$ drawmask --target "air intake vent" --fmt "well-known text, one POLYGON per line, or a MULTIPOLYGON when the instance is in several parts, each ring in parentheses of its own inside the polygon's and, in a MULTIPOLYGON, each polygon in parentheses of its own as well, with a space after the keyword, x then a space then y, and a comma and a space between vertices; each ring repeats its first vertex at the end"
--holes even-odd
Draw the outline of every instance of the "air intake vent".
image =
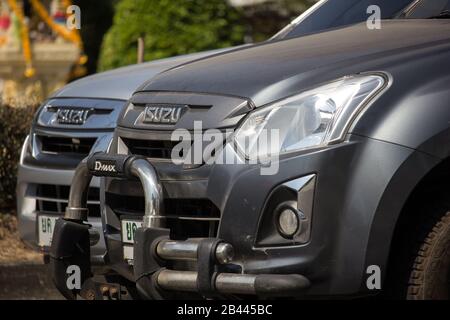
POLYGON ((63 154, 74 154, 86 156, 88 155, 93 146, 96 141, 96 138, 73 138, 57 137, 43 136, 39 136, 42 148, 42 152, 46 153, 63 154))
MULTIPOLYGON (((48 213, 52 214, 63 215, 67 206, 69 197, 70 187, 66 186, 50 185, 41 184, 37 185, 30 185, 27 193, 27 197, 36 199, 36 209, 38 213, 48 213)), ((88 202, 89 216, 92 217, 100 217, 100 213, 99 188, 89 188, 88 202)))
MULTIPOLYGON (((220 211, 209 199, 164 199, 164 213, 167 218, 167 222, 168 226, 171 230, 173 239, 186 239, 192 237, 211 237, 216 236, 218 226, 220 219, 220 211)), ((106 203, 120 219, 125 218, 140 218, 144 216, 145 203, 143 197, 127 196, 111 193, 106 193, 106 203)))
MULTIPOLYGON (((136 155, 140 155, 148 158, 157 159, 164 159, 169 160, 171 159, 172 151, 179 142, 178 141, 164 140, 138 140, 134 139, 122 138, 123 142, 127 147, 130 153, 136 155)), ((179 157, 183 157, 182 153, 179 157)))

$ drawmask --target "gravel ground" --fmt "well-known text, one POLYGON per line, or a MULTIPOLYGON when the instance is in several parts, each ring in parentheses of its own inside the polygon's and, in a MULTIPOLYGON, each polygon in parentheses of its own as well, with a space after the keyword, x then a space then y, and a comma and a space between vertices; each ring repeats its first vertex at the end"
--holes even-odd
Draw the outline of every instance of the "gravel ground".
POLYGON ((42 259, 42 255, 27 248, 20 240, 17 230, 17 221, 16 217, 10 214, 0 214, 0 265, 11 264, 26 264, 41 263, 42 259))
POLYGON ((20 239, 17 232, 17 221, 14 215, 8 214, 0 214, 0 300, 29 300, 64 299, 54 287, 48 272, 48 266, 44 265, 42 255, 27 248, 20 239))
POLYGON ((48 272, 48 267, 43 264, 25 264, 8 265, 0 265, 0 300, 59 300, 64 299, 57 291, 54 287, 48 272))

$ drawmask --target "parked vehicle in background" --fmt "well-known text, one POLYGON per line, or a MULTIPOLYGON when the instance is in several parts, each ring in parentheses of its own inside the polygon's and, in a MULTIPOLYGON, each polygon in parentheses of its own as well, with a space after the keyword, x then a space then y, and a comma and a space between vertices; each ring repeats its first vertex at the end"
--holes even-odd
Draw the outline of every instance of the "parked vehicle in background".
MULTIPOLYGON (((222 51, 220 50, 172 58, 124 68, 96 75, 71 83, 48 99, 38 112, 29 137, 24 144, 18 172, 17 199, 20 234, 26 243, 37 249, 47 250, 50 244, 55 220, 63 214, 67 205, 70 185, 76 165, 87 155, 108 149, 118 116, 133 92, 145 81, 163 71, 184 63, 222 51), (39 222, 36 227, 37 216, 39 222)), ((279 41, 367 20, 366 8, 369 2, 380 6, 383 18, 395 18, 412 0, 328 0, 319 2, 269 41, 279 41)), ((89 196, 90 222, 101 231, 101 225, 99 201, 99 180, 94 178, 89 196)), ((97 243, 92 250, 95 262, 102 262, 105 250, 103 238, 97 243)))
MULTIPOLYGON (((20 234, 22 239, 33 248, 47 252, 51 242, 55 220, 63 215, 67 206, 70 186, 74 171, 79 162, 91 153, 108 150, 119 115, 132 93, 146 80, 166 69, 200 57, 214 53, 213 51, 183 56, 122 68, 88 77, 69 84, 49 98, 38 111, 29 135, 24 143, 18 170, 17 197, 17 208, 20 234)), ((90 223, 101 232, 101 215, 99 193, 99 180, 95 179, 91 185, 89 196, 90 223)), ((95 263, 103 263, 105 248, 103 237, 101 237, 92 249, 92 258, 95 263)))
POLYGON ((186 297, 214 298, 347 297, 370 296, 381 292, 408 299, 448 299, 450 259, 450 143, 450 86, 450 28, 449 1, 442 1, 436 8, 434 1, 416 1, 407 14, 412 16, 419 3, 427 3, 431 19, 383 21, 381 30, 369 30, 364 23, 298 38, 252 46, 201 59, 162 73, 151 79, 134 94, 119 120, 109 152, 92 155, 78 166, 71 189, 70 207, 64 218, 57 221, 51 261, 55 284, 65 297, 74 298, 87 292, 100 299, 116 298, 176 299, 186 297), (92 274, 89 264, 89 227, 86 223, 85 185, 94 176, 105 177, 101 193, 108 263, 114 271, 115 279, 104 279, 92 274), (67 289, 66 267, 75 263, 81 267, 83 285, 80 291, 67 289), (216 150, 206 143, 208 131, 215 133, 216 150), (192 153, 201 160, 191 162, 192 153))

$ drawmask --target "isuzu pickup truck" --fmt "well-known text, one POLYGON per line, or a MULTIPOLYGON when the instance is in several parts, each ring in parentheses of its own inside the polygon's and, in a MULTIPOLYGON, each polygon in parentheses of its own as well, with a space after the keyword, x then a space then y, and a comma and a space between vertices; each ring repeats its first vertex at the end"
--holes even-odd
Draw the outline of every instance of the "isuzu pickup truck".
MULTIPOLYGON (((19 165, 17 191, 17 204, 20 234, 23 240, 32 247, 47 252, 50 245, 56 219, 63 215, 68 201, 70 184, 76 167, 83 158, 90 154, 107 150, 120 112, 131 95, 142 83, 161 72, 186 62, 219 52, 211 51, 146 63, 88 77, 68 85, 50 97, 42 106, 38 112, 29 136, 23 146, 22 156, 19 165)), ((373 3, 381 8, 381 18, 395 18, 412 0, 346 0, 334 1, 322 0, 296 19, 279 33, 269 40, 273 42, 288 38, 298 37, 327 29, 364 21, 368 18, 367 7, 373 3)), ((90 211, 90 223, 102 234, 101 229, 99 185, 98 179, 93 179, 88 199, 90 211)), ((105 247, 102 235, 91 251, 94 263, 102 264, 104 260, 105 247)))
MULTIPOLYGON (((51 242, 56 219, 62 216, 67 206, 71 181, 76 167, 82 159, 92 153, 108 150, 119 114, 134 91, 144 82, 158 73, 178 64, 196 59, 214 52, 205 52, 198 54, 183 56, 122 68, 88 77, 70 84, 54 94, 42 105, 35 117, 30 134, 24 143, 18 168, 17 205, 20 235, 26 244, 35 249, 47 252, 51 242)), ((99 185, 98 179, 93 179, 89 193, 88 201, 91 214, 89 222, 101 232, 101 219, 99 185)), ((105 245, 102 235, 91 250, 93 263, 104 264, 105 245)))
MULTIPOLYGON (((77 167, 65 216, 57 221, 51 252, 51 263, 55 284, 66 297, 174 299, 186 297, 217 298, 255 298, 354 297, 382 294, 411 299, 448 299, 450 260, 450 86, 450 38, 449 1, 433 2, 431 19, 396 20, 382 21, 380 29, 370 31, 365 23, 302 37, 252 46, 201 59, 164 72, 151 79, 134 94, 121 114, 109 152, 93 154, 77 167), (88 223, 87 187, 93 176, 102 176, 101 203, 104 214, 103 227, 107 250, 106 260, 112 272, 103 276, 94 275, 88 262, 92 230, 88 223), (67 268, 74 265, 80 268, 82 288, 67 288, 67 268)), ((422 2, 416 1, 406 14, 413 17, 422 2)))

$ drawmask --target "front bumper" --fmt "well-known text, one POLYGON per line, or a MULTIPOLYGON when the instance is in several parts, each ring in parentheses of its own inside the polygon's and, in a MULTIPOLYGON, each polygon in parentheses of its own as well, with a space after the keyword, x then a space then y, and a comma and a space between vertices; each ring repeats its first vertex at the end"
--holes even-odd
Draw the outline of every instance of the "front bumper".
MULTIPOLYGON (((85 223, 87 219, 87 193, 92 176, 112 176, 123 179, 138 178, 142 184, 145 195, 145 213, 142 226, 136 230, 134 249, 134 277, 138 290, 143 297, 152 299, 171 298, 174 291, 197 292, 207 299, 225 295, 250 295, 278 297, 285 296, 297 296, 310 285, 309 280, 300 274, 279 274, 273 273, 252 275, 230 271, 238 267, 239 261, 234 262, 234 250, 233 246, 217 238, 198 238, 179 241, 171 240, 171 230, 166 228, 167 218, 164 214, 162 185, 154 168, 147 160, 141 157, 121 155, 112 156, 102 153, 93 155, 87 160, 80 164, 76 170, 71 190, 69 202, 64 218, 58 220, 55 229, 54 241, 51 248, 51 262, 55 284, 65 297, 72 298, 84 291, 67 288, 67 266, 79 265, 84 283, 89 283, 91 271, 89 260, 90 226, 85 223), (183 261, 191 261, 197 265, 197 271, 185 271, 174 269, 164 269, 172 265, 166 260, 183 261)), ((98 292, 91 292, 88 296, 99 296, 98 292)))
MULTIPOLYGON (((70 170, 50 170, 37 167, 26 166, 21 164, 18 169, 17 202, 18 226, 20 236, 23 241, 32 249, 46 253, 49 253, 49 247, 39 247, 37 236, 37 215, 45 212, 38 212, 36 205, 36 198, 28 192, 33 185, 40 184, 54 184, 60 186, 70 186, 74 171, 70 170)), ((102 222, 100 217, 91 217, 88 222, 98 231, 101 236, 99 241, 96 245, 92 247, 92 262, 95 264, 103 264, 106 248, 102 228, 102 222)), ((99 188, 99 180, 95 179, 90 187, 99 188)))
MULTIPOLYGON (((221 264, 209 259, 212 251, 205 251, 195 259, 185 261, 175 254, 175 259, 163 259, 157 252, 158 243, 165 239, 181 241, 185 239, 173 239, 172 231, 164 227, 145 226, 137 231, 133 267, 124 260, 121 233, 121 214, 107 201, 108 195, 115 199, 118 195, 147 196, 138 181, 128 178, 106 178, 104 187, 106 191, 105 214, 105 237, 108 249, 107 258, 110 266, 126 279, 137 282, 143 296, 154 298, 161 292, 172 291, 168 298, 174 297, 173 290, 197 292, 204 296, 204 291, 199 289, 199 274, 194 270, 209 270, 209 284, 213 294, 258 294, 255 284, 265 282, 256 278, 260 275, 262 279, 273 279, 282 283, 295 283, 296 295, 317 296, 334 296, 372 294, 365 286, 370 256, 382 257, 369 263, 385 267, 388 251, 377 254, 369 250, 373 220, 385 191, 399 167, 411 156, 413 150, 388 143, 350 135, 345 143, 313 151, 301 152, 281 158, 278 171, 273 175, 261 175, 260 166, 244 164, 203 166, 189 170, 188 178, 167 165, 155 163, 165 197, 169 199, 197 199, 206 198, 215 204, 220 211, 220 223, 214 237, 204 237, 209 241, 217 240, 231 245, 234 249, 233 263, 221 264), (314 193, 311 237, 305 244, 290 240, 284 241, 261 231, 266 223, 265 213, 271 198, 279 186, 296 179, 312 175, 317 177, 314 193), (238 287, 246 283, 244 291, 238 291, 233 283, 232 289, 222 290, 225 281, 229 284, 231 278, 238 279, 238 287), (198 264, 201 259, 206 264, 198 264), (178 287, 183 282, 183 288, 178 287)), ((285 291, 293 291, 277 285, 272 293, 283 295, 285 291)))
MULTIPOLYGON (((39 214, 44 214, 58 217, 62 216, 61 210, 58 210, 56 204, 66 205, 68 199, 62 195, 49 197, 38 194, 37 190, 38 186, 50 186, 69 189, 72 182, 75 169, 68 168, 64 169, 50 168, 42 163, 42 165, 25 163, 25 159, 29 150, 29 137, 24 144, 20 161, 18 165, 18 177, 16 190, 18 223, 19 234, 22 240, 32 249, 46 253, 49 253, 49 247, 43 247, 39 246, 38 241, 37 218, 39 214), (54 205, 55 208, 48 212, 38 206, 39 201, 48 203, 54 205)), ((94 264, 101 265, 105 263, 104 258, 106 251, 106 247, 103 235, 101 216, 89 217, 89 223, 100 233, 100 238, 98 242, 91 250, 92 255, 91 259, 94 264)), ((100 182, 99 179, 94 179, 90 187, 99 189, 100 182)), ((99 202, 95 201, 90 204, 100 206, 99 202)), ((109 141, 113 135, 109 134, 109 141)))

